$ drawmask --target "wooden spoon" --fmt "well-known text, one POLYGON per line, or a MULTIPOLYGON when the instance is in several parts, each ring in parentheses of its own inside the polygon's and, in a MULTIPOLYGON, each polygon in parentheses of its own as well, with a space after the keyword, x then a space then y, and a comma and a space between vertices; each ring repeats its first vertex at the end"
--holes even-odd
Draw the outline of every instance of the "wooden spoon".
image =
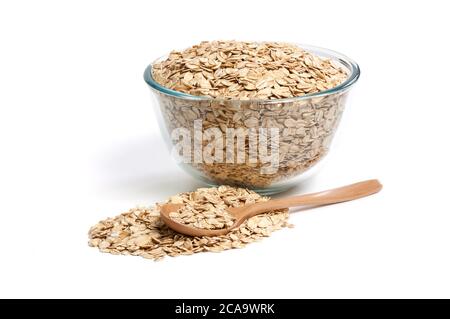
POLYGON ((235 222, 232 226, 227 228, 214 230, 197 228, 179 223, 170 218, 169 214, 176 211, 185 205, 183 204, 166 204, 162 206, 160 211, 161 217, 165 224, 176 232, 192 236, 216 236, 223 235, 229 232, 233 229, 241 225, 247 219, 259 214, 275 210, 304 205, 313 205, 315 206, 333 204, 352 200, 360 198, 379 192, 382 186, 378 180, 369 180, 337 188, 316 193, 302 195, 286 198, 275 199, 239 207, 233 207, 227 208, 227 211, 235 217, 235 222))

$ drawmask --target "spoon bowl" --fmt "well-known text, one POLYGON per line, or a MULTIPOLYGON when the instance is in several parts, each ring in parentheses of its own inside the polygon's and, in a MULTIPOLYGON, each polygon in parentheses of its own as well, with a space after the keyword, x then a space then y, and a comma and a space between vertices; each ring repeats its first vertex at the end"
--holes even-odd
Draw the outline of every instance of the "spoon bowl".
POLYGON ((174 212, 178 210, 184 206, 184 204, 166 204, 161 207, 160 214, 161 218, 166 225, 173 230, 177 231, 176 232, 191 236, 218 236, 226 234, 232 230, 240 225, 246 218, 238 218, 237 214, 233 213, 234 209, 228 207, 227 212, 233 215, 236 219, 234 224, 228 228, 218 229, 202 229, 193 227, 183 224, 177 222, 170 217, 170 213, 174 212))
POLYGON ((271 211, 276 210, 299 206, 317 206, 333 204, 352 200, 371 195, 380 191, 382 187, 379 181, 374 179, 316 193, 302 195, 286 198, 275 199, 263 202, 237 207, 227 208, 227 212, 235 217, 235 221, 233 225, 227 228, 219 229, 205 229, 197 228, 182 224, 177 222, 170 217, 170 213, 177 211, 185 205, 183 204, 166 204, 161 206, 160 215, 163 221, 168 227, 177 232, 186 235, 199 237, 204 236, 217 236, 224 235, 238 227, 246 220, 256 215, 271 211))

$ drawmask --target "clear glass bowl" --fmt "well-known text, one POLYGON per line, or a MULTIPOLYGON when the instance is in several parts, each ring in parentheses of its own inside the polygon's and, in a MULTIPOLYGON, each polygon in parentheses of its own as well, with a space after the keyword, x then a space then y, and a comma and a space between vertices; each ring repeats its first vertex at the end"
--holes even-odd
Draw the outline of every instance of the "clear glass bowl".
POLYGON ((273 100, 241 100, 219 99, 191 95, 166 88, 155 81, 152 75, 152 65, 147 66, 143 77, 156 98, 158 122, 163 136, 172 154, 183 169, 196 178, 210 185, 226 184, 249 188, 263 194, 274 194, 292 187, 313 174, 329 150, 331 142, 340 120, 349 90, 358 79, 360 74, 359 66, 346 56, 330 50, 306 45, 298 45, 302 48, 318 56, 330 59, 348 71, 348 78, 340 85, 328 90, 298 97, 273 100))

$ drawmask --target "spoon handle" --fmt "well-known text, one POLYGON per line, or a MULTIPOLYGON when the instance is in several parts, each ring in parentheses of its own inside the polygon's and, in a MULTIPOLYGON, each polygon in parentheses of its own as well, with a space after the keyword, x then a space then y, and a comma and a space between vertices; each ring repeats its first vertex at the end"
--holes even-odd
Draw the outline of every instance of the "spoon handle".
POLYGON ((364 197, 378 192, 381 190, 382 186, 378 180, 373 179, 337 188, 315 193, 302 195, 286 198, 276 199, 270 200, 266 202, 254 204, 246 210, 245 216, 248 218, 267 211, 286 208, 307 205, 312 205, 316 206, 321 205, 326 205, 348 201, 364 197))

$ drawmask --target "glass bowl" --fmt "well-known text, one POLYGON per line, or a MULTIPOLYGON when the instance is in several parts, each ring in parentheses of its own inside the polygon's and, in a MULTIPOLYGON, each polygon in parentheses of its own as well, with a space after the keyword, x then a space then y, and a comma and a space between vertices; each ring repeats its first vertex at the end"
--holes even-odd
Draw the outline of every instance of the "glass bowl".
POLYGON ((147 66, 143 77, 156 98, 158 122, 164 139, 177 163, 189 174, 210 185, 226 184, 248 188, 262 194, 274 194, 292 187, 313 174, 328 152, 342 114, 350 88, 356 83, 360 74, 359 66, 349 58, 339 53, 326 49, 305 45, 298 46, 318 56, 331 59, 335 63, 347 70, 348 78, 341 84, 328 90, 292 98, 269 100, 252 99, 248 100, 223 99, 195 96, 169 89, 156 82, 152 75, 152 65, 147 66))

